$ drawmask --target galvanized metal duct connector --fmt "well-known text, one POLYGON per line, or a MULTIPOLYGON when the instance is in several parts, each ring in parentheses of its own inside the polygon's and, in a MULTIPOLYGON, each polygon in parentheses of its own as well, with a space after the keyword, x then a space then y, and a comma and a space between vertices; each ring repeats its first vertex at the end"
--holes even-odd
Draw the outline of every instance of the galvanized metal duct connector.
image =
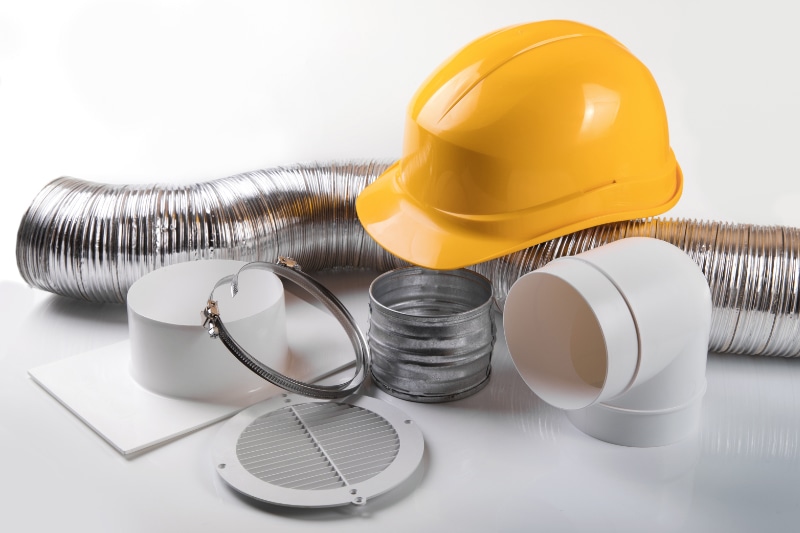
MULTIPOLYGON (((331 268, 364 268, 381 272, 407 265, 381 248, 363 231, 355 211, 355 200, 361 190, 389 167, 387 160, 287 166, 255 171, 193 185, 112 185, 59 177, 41 190, 23 217, 17 236, 17 262, 22 278, 34 288, 94 302, 124 302, 129 287, 141 276, 163 266, 198 259, 232 259, 246 261, 274 261, 280 256, 293 256, 309 271, 331 268)), ((711 288, 713 309, 709 349, 716 352, 797 357, 800 353, 800 228, 654 218, 609 224, 579 231, 470 268, 491 280, 500 307, 516 279, 556 258, 576 254, 625 237, 647 236, 665 240, 683 250, 700 266, 711 288)))
POLYGON ((460 399, 476 393, 488 383, 491 371, 491 358, 496 337, 491 281, 469 269, 449 270, 430 270, 417 267, 407 267, 384 273, 373 281, 369 290, 370 313, 369 338, 372 379, 378 386, 393 396, 412 401, 432 403, 460 399))

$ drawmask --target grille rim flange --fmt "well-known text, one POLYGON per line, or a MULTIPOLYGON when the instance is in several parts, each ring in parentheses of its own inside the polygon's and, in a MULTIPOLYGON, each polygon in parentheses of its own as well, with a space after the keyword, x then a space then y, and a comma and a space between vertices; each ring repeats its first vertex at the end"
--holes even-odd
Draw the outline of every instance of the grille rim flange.
POLYGON ((287 393, 279 395, 243 410, 232 418, 221 427, 215 439, 212 454, 214 467, 222 479, 237 492, 264 502, 289 507, 315 508, 332 507, 350 504, 360 505, 398 486, 415 472, 421 462, 424 449, 424 438, 416 423, 400 410, 386 402, 365 396, 355 396, 340 400, 317 400, 287 393), (395 458, 385 469, 366 480, 330 489, 300 489, 280 486, 263 481, 254 475, 240 462, 236 447, 242 433, 258 418, 291 405, 316 404, 333 404, 352 405, 375 414, 384 419, 396 432, 399 444, 395 458))

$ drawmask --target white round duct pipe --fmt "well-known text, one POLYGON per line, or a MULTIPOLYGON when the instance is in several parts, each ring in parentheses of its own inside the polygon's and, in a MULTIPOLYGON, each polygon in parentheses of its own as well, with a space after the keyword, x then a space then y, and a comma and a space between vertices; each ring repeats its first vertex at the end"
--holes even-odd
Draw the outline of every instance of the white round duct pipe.
MULTIPOLYGON (((222 277, 237 273, 246 262, 227 260, 200 260, 176 264, 155 270, 137 280, 128 291, 127 304, 131 349, 130 374, 139 385, 152 392, 166 396, 199 401, 222 403, 261 399, 271 385, 238 362, 220 342, 211 339, 202 324, 201 310, 205 308, 211 290, 222 277)), ((250 288, 239 294, 234 303, 232 294, 218 290, 216 299, 230 318, 230 326, 244 345, 258 352, 264 364, 283 369, 289 364, 284 292, 282 283, 274 274, 263 271, 247 271, 245 275, 252 278, 243 282, 250 288)))
POLYGON ((504 331, 514 364, 529 387, 546 402, 566 410, 573 424, 587 434, 610 443, 632 446, 660 446, 681 440, 695 431, 699 422, 702 397, 705 391, 705 369, 711 319, 711 297, 707 281, 697 265, 677 247, 656 239, 637 237, 624 239, 571 257, 563 257, 521 277, 509 291, 504 313, 504 331))

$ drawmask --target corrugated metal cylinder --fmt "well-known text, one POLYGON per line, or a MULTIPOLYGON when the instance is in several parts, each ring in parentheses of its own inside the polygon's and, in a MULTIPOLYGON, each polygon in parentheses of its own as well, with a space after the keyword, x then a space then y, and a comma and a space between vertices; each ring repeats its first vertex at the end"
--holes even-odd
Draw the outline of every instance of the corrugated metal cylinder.
POLYGON ((436 271, 408 266, 385 273, 375 279, 370 288, 370 315, 369 344, 372 357, 372 376, 377 385, 396 397, 419 402, 441 402, 459 399, 475 393, 487 383, 491 372, 491 358, 496 332, 492 310, 492 290, 490 281, 477 273, 465 269, 450 271, 436 271))

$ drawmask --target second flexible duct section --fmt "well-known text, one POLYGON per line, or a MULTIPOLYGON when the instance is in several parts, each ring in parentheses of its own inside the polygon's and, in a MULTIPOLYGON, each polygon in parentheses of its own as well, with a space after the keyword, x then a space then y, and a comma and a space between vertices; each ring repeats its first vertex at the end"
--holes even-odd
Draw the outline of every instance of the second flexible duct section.
MULTIPOLYGON (((166 265, 198 259, 224 259, 274 261, 280 256, 292 256, 308 271, 340 267, 386 271, 406 264, 385 251, 363 231, 355 211, 355 198, 390 164, 387 160, 289 166, 255 171, 193 185, 111 185, 70 178, 56 179, 39 192, 21 221, 17 238, 17 262, 22 277, 32 286, 58 294, 96 302, 124 302, 129 287, 142 275, 166 265)), ((521 276, 560 256, 572 255, 628 236, 648 236, 667 241, 688 253, 704 273, 712 291, 713 309, 709 349, 716 352, 797 357, 800 353, 800 228, 654 218, 609 224, 583 230, 471 267, 491 280, 501 307, 512 284, 521 276)))

